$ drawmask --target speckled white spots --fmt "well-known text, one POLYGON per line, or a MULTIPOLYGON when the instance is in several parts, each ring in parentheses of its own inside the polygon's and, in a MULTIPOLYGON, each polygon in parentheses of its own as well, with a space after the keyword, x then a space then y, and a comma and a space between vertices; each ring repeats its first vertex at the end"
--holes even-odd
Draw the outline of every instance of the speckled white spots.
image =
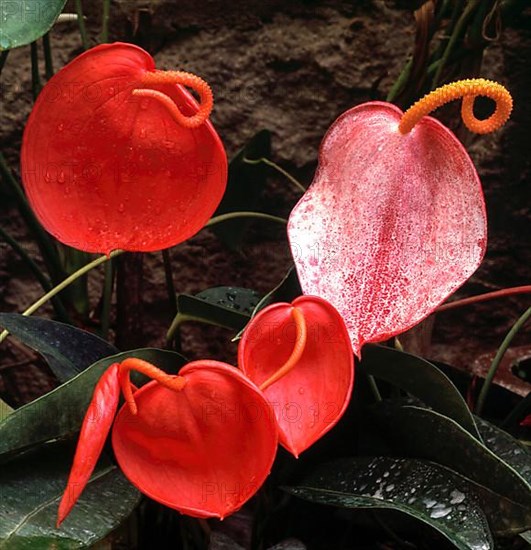
POLYGON ((291 247, 304 293, 321 296, 331 302, 345 319, 356 354, 364 343, 384 340, 413 326, 429 314, 467 279, 477 268, 483 256, 486 243, 486 218, 481 186, 474 167, 465 150, 452 133, 433 119, 426 118, 406 137, 395 130, 400 111, 394 107, 368 103, 355 108, 341 116, 331 127, 322 144, 319 167, 311 186, 291 213, 288 230, 291 247))

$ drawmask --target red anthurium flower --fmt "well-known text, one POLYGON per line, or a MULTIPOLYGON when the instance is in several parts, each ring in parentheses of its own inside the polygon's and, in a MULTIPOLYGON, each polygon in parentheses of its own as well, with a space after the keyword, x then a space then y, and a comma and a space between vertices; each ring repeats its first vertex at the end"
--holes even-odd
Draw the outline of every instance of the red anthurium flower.
POLYGON ((310 295, 295 299, 292 304, 278 303, 267 307, 251 320, 244 333, 239 346, 239 367, 262 391, 272 406, 280 428, 280 443, 296 457, 332 428, 338 421, 346 409, 352 391, 354 376, 353 353, 346 327, 338 312, 325 300, 310 295))
POLYGON ((278 431, 272 410, 260 391, 235 368, 217 361, 195 361, 181 369, 179 376, 167 375, 149 363, 138 359, 127 359, 120 364, 112 365, 97 385, 92 401, 84 421, 69 480, 59 508, 58 525, 66 518, 89 479, 111 425, 116 408, 120 382, 127 403, 119 411, 113 426, 112 442, 117 460, 126 477, 142 492, 154 500, 191 516, 223 518, 240 508, 259 488, 269 473, 275 457, 278 440, 278 431), (128 374, 132 368, 155 379, 138 390, 131 385, 128 374))
POLYGON ((486 215, 481 185, 472 161, 461 144, 450 130, 433 118, 424 116, 439 105, 458 97, 464 97, 462 111, 465 124, 474 131, 484 133, 496 129, 508 119, 512 104, 510 95, 501 85, 484 80, 471 80, 447 85, 428 95, 404 114, 394 105, 382 102, 370 102, 351 109, 338 118, 326 134, 320 149, 319 166, 313 183, 291 213, 287 230, 304 294, 320 295, 334 304, 346 322, 355 352, 359 356, 363 343, 385 340, 412 327, 428 315, 463 283, 479 266, 485 251, 487 236, 486 215), (480 121, 473 116, 473 98, 479 94, 487 95, 496 101, 497 110, 488 120, 480 121))
POLYGON ((201 229, 217 207, 225 190, 227 175, 227 161, 223 145, 208 119, 213 104, 212 93, 208 85, 197 76, 182 72, 156 70, 152 56, 132 44, 116 43, 96 47, 77 57, 50 80, 38 97, 24 133, 21 160, 22 179, 31 206, 46 229, 62 242, 86 251, 108 253, 114 249, 134 251, 152 251, 172 246, 187 239, 201 229), (200 105, 183 86, 193 88, 200 96, 200 105))

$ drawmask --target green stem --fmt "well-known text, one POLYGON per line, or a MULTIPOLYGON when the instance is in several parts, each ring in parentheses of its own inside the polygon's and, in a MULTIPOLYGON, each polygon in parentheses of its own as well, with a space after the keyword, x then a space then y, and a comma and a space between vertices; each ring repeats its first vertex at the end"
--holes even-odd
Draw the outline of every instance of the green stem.
POLYGON ((306 188, 295 178, 289 173, 272 161, 264 157, 257 159, 249 159, 244 157, 243 162, 254 165, 262 163, 272 168, 284 176, 298 188, 298 190, 305 194, 306 188))
POLYGON ((461 11, 463 10, 465 0, 452 0, 453 6, 451 12, 449 15, 449 22, 448 24, 441 34, 441 38, 437 47, 433 54, 432 59, 436 59, 440 61, 445 49, 459 19, 461 11))
POLYGON ((85 50, 89 49, 90 45, 86 29, 83 12, 82 1, 80 0, 75 0, 75 6, 76 12, 78 17, 77 18, 80 34, 83 47, 85 50))
POLYGON ((438 29, 439 25, 444 17, 446 17, 449 10, 454 0, 443 0, 442 4, 441 2, 437 3, 437 7, 434 24, 434 28, 438 29))
POLYGON ((382 397, 380 392, 376 381, 373 375, 367 374, 367 380, 368 382, 374 397, 377 402, 381 402, 382 401, 382 397))
POLYGON ((0 236, 15 252, 27 265, 45 292, 49 291, 52 287, 50 282, 42 272, 38 266, 19 243, 12 237, 0 226, 0 236))
MULTIPOLYGON (((23 247, 2 228, 0 226, 0 235, 11 247, 14 251, 27 265, 46 293, 53 287, 50 282, 42 272, 38 266, 28 254, 23 247)), ((52 301, 56 314, 61 321, 69 322, 69 317, 59 297, 55 297, 52 301)))
POLYGON ((49 32, 42 36, 42 41, 44 53, 45 65, 45 75, 47 80, 51 79, 54 73, 52 52, 51 49, 50 34, 49 32))
POLYGON ((238 211, 219 215, 212 218, 208 221, 205 227, 211 227, 217 224, 222 223, 229 220, 241 218, 250 218, 261 219, 270 221, 282 224, 287 224, 287 219, 279 217, 264 213, 248 211, 238 211))
POLYGON ((442 73, 457 42, 464 34, 468 22, 474 11, 480 3, 481 0, 470 0, 467 4, 455 26, 440 61, 440 64, 433 79, 431 88, 436 89, 439 85, 441 79, 442 73))
MULTIPOLYGON (((90 306, 89 301, 88 282, 87 277, 82 277, 75 282, 65 293, 65 298, 80 316, 84 319, 88 319, 90 306)), ((90 261, 92 257, 89 253, 76 249, 67 245, 60 244, 58 247, 62 265, 66 276, 76 271, 90 261)))
POLYGON ((436 309, 438 313, 465 306, 501 298, 520 294, 531 293, 531 285, 522 286, 509 288, 491 292, 476 296, 466 298, 443 304, 436 309))
MULTIPOLYGON (((203 322, 206 324, 211 324, 215 326, 221 326, 209 322, 201 318, 191 316, 179 313, 177 313, 174 317, 170 326, 166 334, 166 345, 170 348, 172 341, 176 339, 179 329, 181 324, 188 321, 192 321, 203 322)), ((180 346, 177 347, 180 348, 180 346)))
POLYGON ((13 175, 2 153, 0 153, 0 173, 3 177, 5 182, 9 187, 13 193, 18 204, 19 211, 30 229, 36 238, 39 249, 49 271, 53 283, 57 283, 65 276, 59 258, 59 256, 48 235, 44 230, 38 221, 28 203, 25 195, 20 185, 13 175))
POLYGON ((110 7, 110 0, 103 0, 102 26, 101 37, 101 43, 107 43, 109 35, 108 30, 109 25, 110 7))
POLYGON ((394 348, 399 351, 402 352, 404 352, 404 348, 401 342, 398 337, 395 337, 394 340, 394 348))
POLYGON ((500 425, 501 428, 507 431, 509 431, 522 420, 531 412, 531 391, 527 396, 518 402, 518 403, 500 425))
POLYGON ((393 102, 405 86, 410 76, 413 65, 413 56, 406 64, 388 94, 386 100, 388 102, 393 102))
POLYGON ((490 387, 495 376, 502 359, 515 336, 531 316, 531 307, 526 310, 516 322, 506 336, 499 348, 493 360, 481 389, 478 399, 475 414, 481 415, 490 387))
POLYGON ((7 58, 9 54, 10 50, 4 50, 0 52, 0 76, 7 59, 7 58))
POLYGON ((114 275, 113 262, 111 260, 104 265, 104 283, 101 314, 101 335, 103 339, 107 340, 110 326, 110 317, 112 300, 114 275))
POLYGON ((169 302, 172 310, 171 313, 173 318, 176 316, 178 311, 177 306, 177 300, 175 288, 173 280, 173 274, 169 249, 163 249, 162 252, 163 262, 165 275, 165 279, 169 302))
POLYGON ((41 89, 41 85, 39 72, 38 61, 38 55, 37 42, 33 42, 30 44, 31 62, 32 90, 33 100, 36 100, 41 89))
MULTIPOLYGON (((104 255, 97 258, 87 264, 69 276, 57 285, 26 309, 21 315, 30 316, 49 300, 67 287, 79 278, 98 266, 122 254, 125 251, 119 250, 115 250, 108 255, 104 255)), ((0 335, 0 343, 4 341, 9 334, 9 331, 5 330, 0 335)))

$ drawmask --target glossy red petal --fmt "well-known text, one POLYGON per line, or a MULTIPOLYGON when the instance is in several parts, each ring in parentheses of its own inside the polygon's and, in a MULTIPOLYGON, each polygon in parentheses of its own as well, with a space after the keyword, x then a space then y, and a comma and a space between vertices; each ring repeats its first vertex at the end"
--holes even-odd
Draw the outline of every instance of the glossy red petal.
POLYGON ((92 399, 82 425, 72 467, 69 476, 66 488, 61 500, 58 511, 57 526, 61 524, 70 512, 86 485, 94 469, 102 450, 117 409, 120 391, 118 376, 119 363, 110 366, 102 376, 95 387, 92 399))
MULTIPOLYGON (((154 99, 132 96, 132 89, 142 87, 140 80, 144 72, 155 70, 154 61, 147 52, 131 44, 116 43, 96 47, 79 56, 54 76, 40 93, 25 129, 21 158, 21 169, 24 186, 32 207, 45 228, 62 242, 86 251, 107 253, 114 249, 134 251, 152 251, 172 246, 190 237, 202 228, 219 204, 226 186, 227 162, 223 146, 211 123, 207 121, 196 129, 185 128, 176 123, 164 106, 154 99)), ((197 112, 197 103, 184 87, 173 84, 158 84, 150 87, 168 95, 187 116, 197 112)))
POLYGON ((246 329, 239 344, 239 367, 259 387, 287 362, 294 347, 296 330, 291 312, 293 305, 302 311, 307 327, 307 337, 306 346, 300 359, 290 372, 267 388, 263 392, 273 408, 280 428, 280 443, 296 457, 331 429, 338 421, 348 405, 354 381, 353 352, 345 325, 338 313, 328 302, 316 297, 306 296, 296 299, 292 304, 280 303, 267 307, 252 320, 246 329))
POLYGON ((402 111, 389 103, 371 102, 350 110, 337 119, 324 138, 320 152, 319 166, 313 183, 291 213, 288 227, 289 239, 304 293, 321 296, 333 304, 345 320, 356 355, 365 342, 378 342, 405 331, 423 319, 470 277, 480 264, 485 251, 487 235, 485 207, 481 185, 472 161, 457 138, 434 118, 424 117, 408 135, 399 134, 398 125, 402 111))
POLYGON ((186 379, 186 384, 180 392, 172 391, 155 382, 148 383, 134 394, 139 413, 134 417, 125 405, 119 412, 113 430, 113 445, 118 462, 125 475, 141 491, 152 499, 186 514, 197 517, 225 517, 240 508, 260 487, 269 473, 275 457, 278 440, 277 428, 273 413, 262 394, 234 367, 215 361, 196 361, 181 369, 179 374, 186 379))

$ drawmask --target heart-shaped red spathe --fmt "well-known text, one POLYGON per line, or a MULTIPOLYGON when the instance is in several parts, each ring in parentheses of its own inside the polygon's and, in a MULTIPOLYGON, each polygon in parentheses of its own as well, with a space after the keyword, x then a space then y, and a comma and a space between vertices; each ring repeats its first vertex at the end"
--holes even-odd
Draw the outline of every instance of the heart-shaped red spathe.
POLYGON ((296 457, 331 429, 338 421, 347 407, 353 387, 354 375, 353 352, 345 325, 337 311, 327 301, 311 296, 302 296, 291 303, 278 303, 267 307, 251 320, 244 333, 239 345, 239 367, 259 388, 288 361, 293 351, 297 332, 292 313, 294 307, 300 310, 304 318, 307 332, 305 347, 299 360, 289 372, 262 391, 273 408, 280 430, 280 443, 296 457))
POLYGON ((124 405, 117 416, 112 433, 113 448, 119 464, 126 477, 143 493, 162 504, 194 517, 225 517, 239 509, 260 487, 270 472, 276 454, 278 432, 274 415, 262 394, 235 368, 220 362, 203 360, 190 363, 179 372, 187 382, 179 393, 166 388, 155 381, 149 383, 133 394, 138 408, 138 415, 132 415, 130 409, 124 405))
POLYGON ((453 133, 435 119, 426 116, 407 134, 401 134, 397 127, 403 112, 389 103, 370 102, 351 109, 338 118, 327 133, 321 146, 318 169, 312 184, 291 213, 288 226, 289 239, 303 293, 321 296, 333 304, 346 322, 355 353, 359 355, 364 343, 382 341, 409 329, 427 316, 471 276, 479 265, 485 252, 487 233, 485 206, 481 185, 472 161, 453 133))
POLYGON ((227 160, 223 145, 210 122, 206 121, 196 128, 187 128, 179 124, 162 103, 152 98, 132 95, 136 89, 152 89, 166 94, 184 115, 191 116, 198 112, 198 104, 184 87, 171 83, 144 84, 141 79, 155 70, 154 60, 147 52, 131 44, 117 43, 95 47, 82 54, 56 74, 41 91, 29 119, 24 134, 21 158, 21 170, 24 187, 32 207, 44 227, 62 242, 86 251, 107 253, 114 249, 134 251, 151 251, 170 247, 189 238, 202 228, 218 206, 225 189, 227 178, 227 160))

